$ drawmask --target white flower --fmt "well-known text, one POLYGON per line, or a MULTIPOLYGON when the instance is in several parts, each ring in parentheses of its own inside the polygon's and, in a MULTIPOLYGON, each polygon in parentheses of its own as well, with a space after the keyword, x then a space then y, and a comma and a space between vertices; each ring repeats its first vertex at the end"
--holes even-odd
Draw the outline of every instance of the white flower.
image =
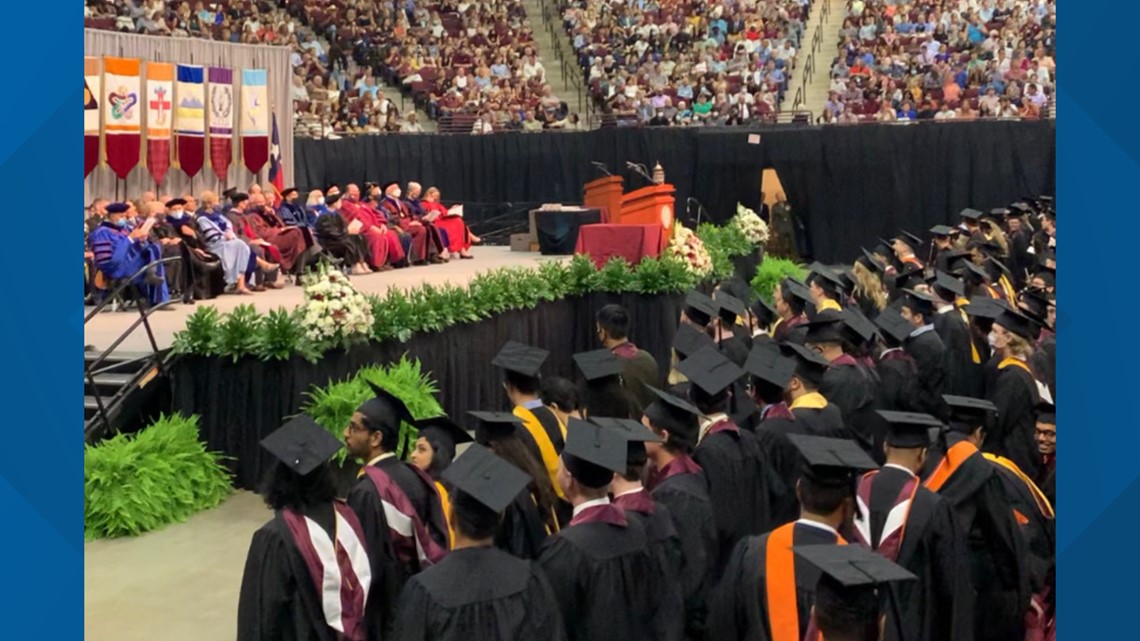
POLYGON ((729 224, 737 228, 751 242, 757 245, 762 245, 766 243, 769 237, 768 225, 752 210, 738 203, 736 215, 731 220, 729 224))

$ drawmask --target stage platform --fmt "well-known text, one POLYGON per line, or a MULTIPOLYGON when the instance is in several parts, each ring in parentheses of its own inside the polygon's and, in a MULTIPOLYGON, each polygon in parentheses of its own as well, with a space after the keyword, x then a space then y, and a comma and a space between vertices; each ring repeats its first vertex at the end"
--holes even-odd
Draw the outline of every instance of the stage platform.
MULTIPOLYGON (((362 293, 383 294, 393 287, 408 289, 426 284, 441 285, 445 284, 464 285, 478 273, 505 267, 534 267, 542 262, 568 260, 568 256, 543 256, 535 252, 513 252, 506 246, 482 246, 472 248, 473 260, 452 260, 446 264, 412 267, 367 275, 352 277, 352 282, 362 293)), ((211 305, 223 312, 231 311, 239 305, 252 304, 262 313, 282 306, 291 309, 302 302, 304 292, 300 286, 286 285, 284 289, 267 291, 250 296, 224 295, 210 301, 201 301, 194 305, 173 304, 173 311, 161 311, 153 313, 150 323, 160 350, 169 347, 173 342, 174 333, 185 328, 186 319, 198 306, 211 305)), ((85 344, 102 350, 116 339, 139 316, 132 310, 127 312, 104 312, 85 325, 85 344)), ((139 327, 131 334, 115 352, 140 352, 150 350, 145 328, 139 327)))

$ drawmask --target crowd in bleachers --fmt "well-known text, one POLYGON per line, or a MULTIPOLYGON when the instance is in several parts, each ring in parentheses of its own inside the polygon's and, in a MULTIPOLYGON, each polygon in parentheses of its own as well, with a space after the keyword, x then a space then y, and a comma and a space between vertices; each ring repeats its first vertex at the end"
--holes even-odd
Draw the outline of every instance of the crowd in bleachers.
POLYGON ((617 115, 620 122, 656 125, 730 125, 773 120, 787 94, 810 7, 809 0, 574 0, 564 3, 563 19, 593 96, 605 112, 617 115))
POLYGON ((893 121, 902 120, 1000 118, 1036 119, 1050 116, 1055 93, 1056 0, 928 0, 911 4, 882 0, 851 0, 839 37, 839 48, 831 66, 829 98, 822 113, 823 122, 893 121))

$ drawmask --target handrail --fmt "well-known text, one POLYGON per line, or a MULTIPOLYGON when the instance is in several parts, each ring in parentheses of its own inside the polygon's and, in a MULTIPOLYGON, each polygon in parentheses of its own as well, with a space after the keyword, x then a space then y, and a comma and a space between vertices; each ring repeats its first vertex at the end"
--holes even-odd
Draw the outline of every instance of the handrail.
POLYGON ((143 300, 135 286, 135 280, 160 264, 183 262, 183 257, 179 255, 159 259, 148 263, 122 282, 113 290, 105 295, 102 300, 84 317, 84 325, 98 315, 109 303, 128 289, 140 316, 114 341, 95 358, 90 361, 85 361, 85 378, 95 401, 97 418, 109 429, 110 425, 108 409, 120 401, 127 393, 129 386, 123 386, 105 404, 95 381, 95 377, 112 369, 101 367, 114 351, 141 325, 145 328, 152 351, 146 358, 153 360, 160 351, 149 323, 149 316, 157 310, 173 303, 171 299, 157 304, 143 304, 143 300))

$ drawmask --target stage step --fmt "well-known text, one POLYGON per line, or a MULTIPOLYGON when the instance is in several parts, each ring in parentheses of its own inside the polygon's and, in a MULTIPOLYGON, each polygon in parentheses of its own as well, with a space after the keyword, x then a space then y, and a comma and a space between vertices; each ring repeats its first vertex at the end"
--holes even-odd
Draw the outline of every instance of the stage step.
POLYGON ((85 348, 85 365, 88 369, 94 364, 97 372, 84 377, 84 406, 85 440, 90 443, 98 440, 109 433, 137 429, 147 413, 146 406, 153 405, 155 398, 155 389, 163 386, 150 384, 163 373, 166 353, 128 352, 115 352, 96 364, 103 353, 85 348), (99 410, 99 401, 102 401, 104 415, 99 410))

